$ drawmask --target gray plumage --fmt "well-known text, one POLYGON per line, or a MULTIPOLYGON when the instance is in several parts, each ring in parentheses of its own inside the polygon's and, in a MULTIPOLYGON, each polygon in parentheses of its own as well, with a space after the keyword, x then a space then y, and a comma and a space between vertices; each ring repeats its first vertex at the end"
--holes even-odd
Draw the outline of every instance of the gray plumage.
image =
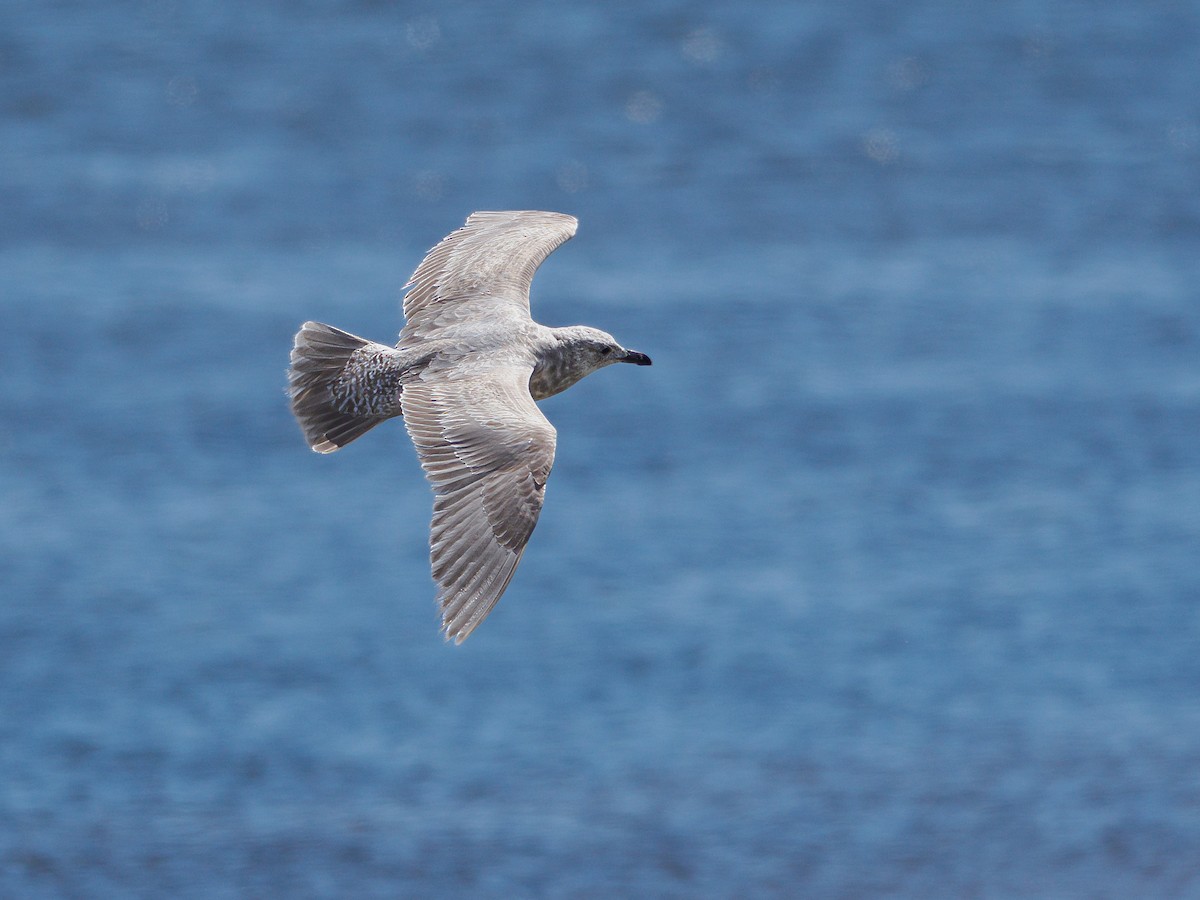
POLYGON ((405 323, 395 348, 375 343, 320 323, 306 321, 296 336, 288 376, 292 409, 313 451, 333 453, 387 418, 402 416, 435 495, 430 541, 432 566, 445 636, 459 644, 483 621, 508 586, 538 519, 555 453, 556 432, 534 402, 561 392, 591 372, 616 362, 650 365, 649 356, 623 348, 611 335, 588 327, 547 328, 531 320, 528 294, 534 273, 547 256, 576 233, 576 219, 551 211, 476 212, 431 250, 413 273, 404 302, 405 323))

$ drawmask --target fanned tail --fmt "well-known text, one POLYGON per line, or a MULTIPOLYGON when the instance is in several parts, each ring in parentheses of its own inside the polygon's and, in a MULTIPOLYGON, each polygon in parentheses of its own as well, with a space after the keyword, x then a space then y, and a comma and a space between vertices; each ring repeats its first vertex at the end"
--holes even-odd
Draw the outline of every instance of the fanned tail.
POLYGON ((291 408, 311 448, 319 453, 330 453, 343 447, 383 421, 401 412, 397 392, 382 398, 354 395, 353 390, 363 391, 378 385, 379 366, 370 366, 369 361, 396 352, 391 349, 325 324, 311 321, 304 323, 296 335, 288 373, 291 408), (347 371, 353 357, 355 364, 347 371))

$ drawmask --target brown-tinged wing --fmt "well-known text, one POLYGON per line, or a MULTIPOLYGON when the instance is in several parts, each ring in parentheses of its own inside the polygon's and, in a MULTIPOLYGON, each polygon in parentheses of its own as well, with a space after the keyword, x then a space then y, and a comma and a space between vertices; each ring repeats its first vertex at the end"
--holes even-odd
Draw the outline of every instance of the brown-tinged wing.
POLYGON ((554 460, 556 433, 528 393, 529 368, 514 367, 490 370, 470 377, 411 382, 403 391, 404 421, 435 493, 430 542, 433 577, 439 586, 438 599, 445 636, 460 644, 487 616, 509 583, 541 511, 545 485, 554 460))
POLYGON ((540 211, 481 211, 471 214, 463 226, 446 237, 429 252, 409 280, 403 306, 406 323, 401 333, 401 341, 430 336, 438 328, 470 316, 476 306, 482 315, 499 305, 513 304, 528 317, 530 284, 537 269, 550 253, 574 235, 577 225, 576 218, 564 214, 540 211))

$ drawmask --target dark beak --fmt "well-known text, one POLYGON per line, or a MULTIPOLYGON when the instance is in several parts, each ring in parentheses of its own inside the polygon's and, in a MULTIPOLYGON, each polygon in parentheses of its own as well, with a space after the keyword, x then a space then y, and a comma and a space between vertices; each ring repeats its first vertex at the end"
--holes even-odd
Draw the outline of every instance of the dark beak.
POLYGON ((652 364, 650 357, 643 353, 631 350, 627 350, 620 361, 641 366, 648 366, 652 364))

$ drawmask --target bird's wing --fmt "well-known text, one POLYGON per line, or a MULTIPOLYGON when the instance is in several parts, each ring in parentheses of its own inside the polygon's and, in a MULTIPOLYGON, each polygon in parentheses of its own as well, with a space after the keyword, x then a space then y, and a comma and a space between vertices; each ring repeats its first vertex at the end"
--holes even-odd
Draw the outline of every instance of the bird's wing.
POLYGON ((440 378, 406 384, 403 395, 404 420, 426 474, 434 486, 435 498, 430 540, 433 577, 439 586, 438 599, 445 636, 460 644, 487 616, 509 583, 542 509, 545 484, 554 460, 556 433, 529 395, 529 368, 509 367, 462 378, 440 378))
POLYGON ((481 313, 492 304, 513 304, 528 317, 529 313, 529 290, 534 273, 550 253, 574 235, 577 225, 576 219, 566 214, 538 211, 479 211, 469 216, 464 226, 447 236, 426 255, 407 284, 403 307, 406 322, 400 340, 429 337, 438 328, 470 316, 476 307, 481 313))

